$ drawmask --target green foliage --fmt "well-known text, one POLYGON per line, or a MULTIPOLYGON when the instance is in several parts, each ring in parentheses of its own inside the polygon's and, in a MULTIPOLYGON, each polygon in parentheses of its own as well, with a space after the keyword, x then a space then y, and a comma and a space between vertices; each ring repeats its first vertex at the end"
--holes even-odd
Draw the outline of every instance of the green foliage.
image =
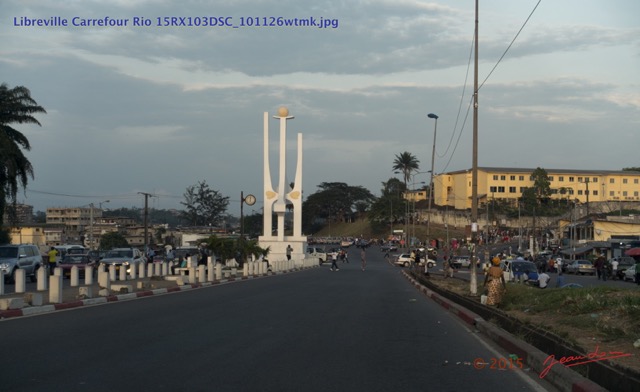
POLYGON ((344 183, 334 182, 324 182, 317 186, 320 190, 312 194, 304 201, 302 206, 303 214, 303 230, 310 233, 312 228, 318 218, 333 221, 338 221, 352 219, 355 211, 362 212, 366 211, 375 200, 375 196, 369 191, 361 186, 350 186, 344 183))
POLYGON ((29 177, 33 178, 33 167, 22 151, 30 151, 30 144, 26 136, 14 128, 9 124, 32 124, 41 125, 33 115, 37 113, 46 113, 45 109, 38 105, 36 101, 31 98, 29 90, 21 85, 10 89, 4 82, 0 87, 0 210, 0 226, 2 226, 6 202, 15 203, 19 187, 26 188, 29 177))
POLYGON ((215 255, 222 260, 235 259, 240 265, 241 268, 243 264, 250 256, 254 256, 257 258, 261 256, 267 257, 270 248, 264 249, 258 246, 257 241, 253 240, 247 240, 243 238, 232 239, 230 238, 219 238, 213 235, 208 238, 202 240, 215 255))
POLYGON ((114 248, 129 247, 129 244, 125 237, 119 232, 110 232, 102 235, 100 239, 99 250, 109 250, 114 248))
POLYGON ((382 196, 373 203, 367 216, 372 227, 373 232, 379 234, 390 232, 391 225, 397 223, 405 221, 403 219, 406 207, 406 200, 401 196, 406 189, 404 183, 393 177, 386 182, 382 182, 383 187, 381 191, 382 196))
POLYGON ((406 189, 406 184, 410 181, 411 172, 419 169, 419 161, 414 155, 406 151, 400 154, 395 155, 392 168, 394 170, 401 171, 403 174, 404 183, 406 189))
POLYGON ((226 211, 229 201, 229 197, 222 196, 218 191, 210 189, 206 181, 200 181, 196 184, 188 187, 183 195, 186 200, 180 203, 186 207, 182 213, 182 217, 195 226, 206 226, 210 224, 217 225, 226 211))

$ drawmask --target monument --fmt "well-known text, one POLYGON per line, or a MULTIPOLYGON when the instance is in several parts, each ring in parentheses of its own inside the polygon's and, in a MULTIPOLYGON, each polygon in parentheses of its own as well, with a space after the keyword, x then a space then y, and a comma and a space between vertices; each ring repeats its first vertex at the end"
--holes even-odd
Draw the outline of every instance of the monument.
POLYGON ((286 164, 287 120, 293 119, 286 107, 279 107, 277 115, 272 117, 279 120, 280 129, 279 146, 279 173, 277 188, 274 189, 271 175, 269 153, 269 113, 264 111, 264 128, 263 132, 264 142, 263 174, 264 180, 263 194, 264 198, 263 223, 263 235, 259 237, 259 246, 263 248, 270 247, 270 252, 268 257, 270 261, 286 260, 286 250, 289 244, 292 248, 292 260, 304 260, 307 243, 307 237, 303 236, 301 228, 302 222, 302 133, 297 134, 297 157, 296 170, 293 188, 286 182, 286 164), (293 206, 293 235, 285 236, 285 215, 288 204, 293 206), (272 229, 273 225, 272 216, 275 212, 277 220, 277 228, 274 236, 272 229))

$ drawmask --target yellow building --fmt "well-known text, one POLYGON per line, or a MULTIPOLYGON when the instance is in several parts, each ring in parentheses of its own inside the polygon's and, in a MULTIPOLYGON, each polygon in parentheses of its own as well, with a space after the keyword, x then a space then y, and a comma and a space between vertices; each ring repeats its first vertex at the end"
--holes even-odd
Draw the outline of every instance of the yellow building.
MULTIPOLYGON (((623 171, 544 169, 547 173, 552 191, 551 197, 557 199, 566 199, 583 203, 614 202, 640 202, 640 172, 623 171)), ((533 187, 534 183, 532 175, 535 169, 511 168, 479 167, 478 172, 478 202, 483 203, 493 199, 504 199, 516 201, 526 188, 533 187)), ((438 174, 434 178, 434 205, 454 207, 456 209, 471 209, 472 183, 472 170, 464 170, 438 174)))
POLYGON ((24 244, 23 243, 36 245, 42 248, 42 247, 46 248, 46 238, 45 231, 44 227, 38 226, 25 226, 23 227, 11 227, 10 229, 11 243, 14 244, 24 244))

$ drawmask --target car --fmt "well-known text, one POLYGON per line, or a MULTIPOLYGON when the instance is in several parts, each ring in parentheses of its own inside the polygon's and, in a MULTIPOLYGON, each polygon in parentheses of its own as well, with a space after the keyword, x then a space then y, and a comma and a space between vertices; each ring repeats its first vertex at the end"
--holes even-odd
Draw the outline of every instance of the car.
POLYGON ((632 265, 632 266, 628 268, 624 271, 623 280, 626 281, 628 280, 635 281, 636 269, 636 265, 632 265))
POLYGON ((327 254, 323 249, 315 247, 307 247, 306 253, 306 257, 314 258, 318 259, 320 264, 321 264, 327 261, 327 254))
POLYGON ((72 267, 76 266, 78 268, 79 276, 82 279, 85 275, 85 269, 89 266, 95 267, 96 263, 89 256, 88 254, 66 254, 58 264, 58 268, 62 269, 63 275, 65 277, 70 277, 72 267))
POLYGON ((396 245, 392 244, 385 244, 381 246, 380 249, 383 252, 388 252, 397 251, 398 249, 398 247, 396 245))
MULTIPOLYGON (((394 264, 398 265, 399 266, 409 267, 415 261, 411 258, 411 254, 404 253, 399 255, 394 259, 394 264)), ((436 261, 431 259, 428 259, 428 261, 426 261, 428 268, 432 268, 436 265, 436 261)), ((419 263, 420 267, 425 265, 425 261, 426 260, 422 259, 419 263)))
POLYGON ((8 282, 15 283, 15 274, 18 269, 24 270, 26 274, 30 278, 31 282, 36 282, 37 278, 37 270, 43 266, 43 258, 38 247, 31 244, 17 244, 13 245, 9 244, 0 246, 0 272, 8 282))
POLYGON ((346 240, 342 240, 340 244, 342 248, 348 248, 354 244, 354 241, 352 240, 348 240, 348 239, 346 240))
POLYGON ((568 265, 566 269, 566 274, 578 274, 582 275, 586 274, 595 275, 596 271, 594 265, 590 261, 586 260, 575 260, 568 265))
POLYGON ((623 256, 621 257, 617 257, 609 260, 608 265, 610 266, 611 265, 611 261, 615 260, 614 259, 618 261, 617 272, 616 277, 622 280, 626 279, 625 278, 625 271, 632 266, 635 265, 635 259, 632 257, 627 256, 623 256))
MULTIPOLYGON (((470 268, 471 266, 471 261, 470 256, 466 255, 462 255, 458 256, 453 256, 451 259, 451 265, 455 268, 470 268)), ((480 265, 479 260, 476 265, 478 266, 480 265)))
POLYGON ((144 256, 140 250, 136 248, 116 248, 107 252, 104 258, 100 261, 100 265, 105 265, 107 268, 111 265, 115 265, 117 270, 124 266, 127 270, 127 273, 130 273, 132 267, 136 268, 141 264, 145 264, 146 260, 144 256))
POLYGON ((335 258, 336 260, 341 252, 341 249, 339 248, 330 248, 326 253, 328 259, 332 260, 335 258))
POLYGON ((97 265, 102 258, 106 255, 106 251, 102 250, 92 250, 87 253, 87 254, 90 260, 94 262, 97 265))
POLYGON ((512 282, 516 280, 516 275, 522 274, 528 282, 532 283, 538 281, 538 274, 536 266, 534 262, 523 260, 519 260, 504 260, 504 277, 506 282, 512 282))

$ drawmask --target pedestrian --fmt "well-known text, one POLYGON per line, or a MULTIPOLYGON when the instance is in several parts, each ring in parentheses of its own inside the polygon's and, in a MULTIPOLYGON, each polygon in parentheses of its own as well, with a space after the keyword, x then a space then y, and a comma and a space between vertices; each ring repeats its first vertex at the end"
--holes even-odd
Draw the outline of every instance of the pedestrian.
POLYGON ((494 257, 492 260, 492 266, 489 268, 485 277, 484 285, 487 290, 487 305, 498 305, 502 302, 503 295, 506 291, 506 281, 505 283, 503 272, 499 265, 501 261, 499 257, 494 257))
POLYGON ((610 264, 612 269, 612 279, 615 280, 616 280, 617 274, 618 264, 619 264, 618 260, 614 258, 611 262, 610 264))
POLYGON ((57 265, 56 258, 57 260, 58 251, 52 246, 49 251, 48 254, 48 263, 50 275, 54 275, 54 269, 55 269, 57 265))
POLYGON ((558 257, 556 260, 556 265, 558 274, 561 274, 562 272, 563 261, 562 258, 558 257))
POLYGON ((556 282, 556 287, 559 288, 563 287, 565 284, 565 282, 563 274, 561 268, 558 273, 558 276, 556 282))
POLYGON ((332 252, 331 254, 332 262, 330 270, 333 271, 339 271, 338 265, 337 264, 337 260, 338 256, 337 252, 332 252))
POLYGON ((292 250, 293 250, 290 244, 289 244, 286 249, 286 256, 288 261, 292 259, 291 258, 292 250))
POLYGON ((548 285, 550 278, 550 276, 545 272, 543 272, 538 275, 538 287, 542 289, 545 289, 548 285))
POLYGON ((595 266, 598 280, 603 279, 601 280, 606 281, 606 277, 605 260, 604 256, 601 254, 602 255, 598 256, 595 262, 595 266))
POLYGON ((363 246, 360 253, 362 266, 362 271, 364 271, 366 266, 366 256, 365 247, 363 246))
POLYGON ((175 255, 172 249, 173 248, 169 248, 166 253, 166 261, 171 264, 172 264, 175 258, 175 255))
POLYGON ((197 264, 198 266, 203 265, 207 266, 208 256, 207 252, 204 246, 201 246, 199 252, 199 259, 197 264))

